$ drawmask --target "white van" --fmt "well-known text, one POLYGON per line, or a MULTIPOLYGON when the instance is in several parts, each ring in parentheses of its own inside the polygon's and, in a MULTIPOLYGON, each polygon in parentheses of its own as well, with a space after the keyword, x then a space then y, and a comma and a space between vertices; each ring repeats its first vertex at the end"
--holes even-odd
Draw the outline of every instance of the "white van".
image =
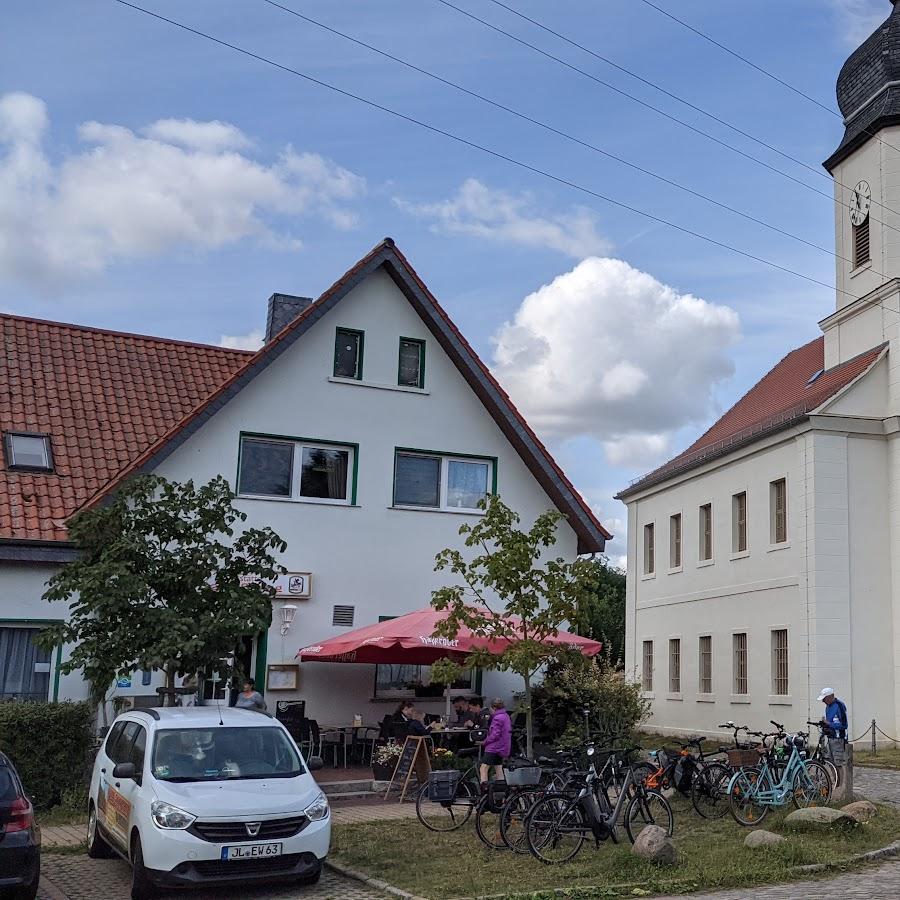
POLYGON ((236 708, 194 707, 132 710, 117 717, 95 761, 90 788, 87 851, 92 858, 119 854, 132 864, 132 900, 152 898, 160 888, 286 880, 309 884, 317 881, 330 844, 331 821, 328 802, 309 771, 321 767, 321 760, 313 758, 307 764, 284 725, 265 714, 236 708))

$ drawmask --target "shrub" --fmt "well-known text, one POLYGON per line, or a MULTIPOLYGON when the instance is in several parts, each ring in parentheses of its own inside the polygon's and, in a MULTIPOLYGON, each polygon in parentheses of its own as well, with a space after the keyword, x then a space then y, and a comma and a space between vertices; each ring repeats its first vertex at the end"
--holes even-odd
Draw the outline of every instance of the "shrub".
POLYGON ((40 809, 59 804, 63 798, 83 795, 89 777, 92 758, 92 710, 87 702, 46 703, 42 702, 0 702, 0 749, 12 760, 22 779, 26 790, 40 809))
POLYGON ((542 736, 549 741, 573 746, 584 740, 584 709, 588 710, 590 731, 611 735, 628 733, 650 715, 650 703, 641 697, 641 684, 627 680, 621 672, 614 671, 605 658, 589 659, 582 657, 573 657, 551 664, 548 668, 542 685, 535 688, 533 701, 536 715, 541 725, 542 736))

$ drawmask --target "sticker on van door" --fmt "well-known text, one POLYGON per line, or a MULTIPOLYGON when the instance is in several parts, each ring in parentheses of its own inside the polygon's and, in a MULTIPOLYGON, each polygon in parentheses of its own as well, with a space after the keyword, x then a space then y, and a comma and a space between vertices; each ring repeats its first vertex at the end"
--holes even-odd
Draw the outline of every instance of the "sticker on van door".
POLYGON ((98 813, 107 831, 122 842, 123 846, 127 844, 128 826, 132 805, 125 796, 112 787, 106 782, 102 782, 98 800, 98 813))

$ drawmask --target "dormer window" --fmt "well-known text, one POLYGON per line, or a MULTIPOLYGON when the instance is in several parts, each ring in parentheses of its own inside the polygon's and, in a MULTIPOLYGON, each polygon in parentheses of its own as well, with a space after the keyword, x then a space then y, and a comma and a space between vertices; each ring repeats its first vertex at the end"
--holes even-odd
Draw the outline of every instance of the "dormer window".
POLYGON ((52 456, 49 436, 44 434, 23 432, 6 432, 5 437, 5 449, 7 468, 13 470, 44 472, 53 472, 52 456))
POLYGON ((362 331, 344 328, 337 328, 336 332, 333 376, 361 380, 362 376, 364 335, 362 331))

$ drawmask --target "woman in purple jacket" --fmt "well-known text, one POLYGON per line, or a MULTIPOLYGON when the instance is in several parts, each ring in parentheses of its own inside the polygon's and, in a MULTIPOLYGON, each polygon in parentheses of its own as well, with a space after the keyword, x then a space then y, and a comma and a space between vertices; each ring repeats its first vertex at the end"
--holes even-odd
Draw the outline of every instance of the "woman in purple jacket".
POLYGON ((511 741, 512 727, 510 717, 501 698, 495 698, 491 704, 492 713, 488 730, 482 749, 482 759, 480 769, 480 780, 483 785, 487 785, 489 778, 489 768, 493 766, 496 780, 505 781, 502 763, 511 753, 511 741))

